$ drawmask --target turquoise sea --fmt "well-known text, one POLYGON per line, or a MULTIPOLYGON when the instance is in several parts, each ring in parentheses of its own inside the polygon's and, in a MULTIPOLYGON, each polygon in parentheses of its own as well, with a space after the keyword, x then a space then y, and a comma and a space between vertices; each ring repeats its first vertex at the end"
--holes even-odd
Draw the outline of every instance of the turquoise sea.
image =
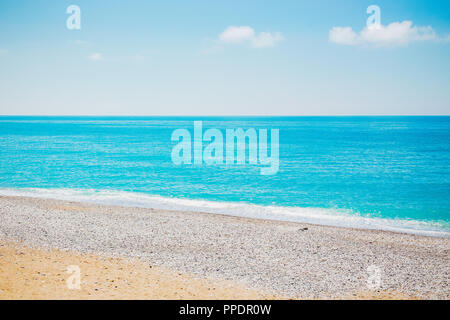
POLYGON ((416 117, 410 116, 374 117, 39 117, 1 116, 0 121, 0 195, 22 195, 146 207, 201 211, 259 218, 306 222, 340 226, 389 230, 450 237, 450 117, 416 117), (171 162, 171 151, 176 142, 171 142, 171 134, 175 129, 184 128, 193 131, 193 121, 202 120, 204 129, 215 128, 223 131, 227 128, 279 129, 279 172, 274 175, 261 175, 259 165, 176 165, 171 162))

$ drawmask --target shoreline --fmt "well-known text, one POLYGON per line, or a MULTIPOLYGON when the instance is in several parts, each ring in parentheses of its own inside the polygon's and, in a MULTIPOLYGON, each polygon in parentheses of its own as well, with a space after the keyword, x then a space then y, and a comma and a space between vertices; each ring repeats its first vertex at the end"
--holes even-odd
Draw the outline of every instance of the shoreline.
POLYGON ((142 208, 167 211, 193 212, 201 214, 210 214, 230 216, 243 218, 281 222, 287 222, 364 230, 372 230, 444 238, 450 238, 450 232, 441 225, 444 221, 426 221, 410 219, 398 219, 374 217, 348 213, 344 210, 330 209, 325 208, 268 206, 245 203, 173 198, 134 192, 102 190, 64 189, 46 189, 32 188, 18 189, 0 188, 0 197, 26 197, 40 199, 56 200, 87 203, 94 205, 100 205, 130 208, 142 208))
POLYGON ((20 243, 34 250, 55 249, 80 255, 90 254, 128 259, 136 259, 153 265, 204 279, 217 279, 256 289, 278 297, 303 298, 309 299, 359 297, 405 297, 425 299, 450 299, 449 276, 450 265, 448 257, 450 246, 450 239, 396 233, 387 231, 369 230, 247 218, 214 214, 113 206, 50 199, 0 196, 0 241, 20 243), (382 271, 381 284, 375 291, 367 288, 368 268, 375 265, 382 271))

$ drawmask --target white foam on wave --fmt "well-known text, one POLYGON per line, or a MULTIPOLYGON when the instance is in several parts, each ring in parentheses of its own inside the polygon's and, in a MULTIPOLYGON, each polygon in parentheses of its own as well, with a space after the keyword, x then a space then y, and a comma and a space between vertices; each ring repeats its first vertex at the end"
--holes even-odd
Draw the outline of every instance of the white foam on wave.
POLYGON ((447 222, 433 221, 435 222, 426 221, 399 219, 391 219, 363 216, 348 210, 327 209, 323 208, 265 206, 233 202, 222 202, 163 197, 131 192, 103 190, 79 189, 49 189, 27 188, 25 189, 0 189, 0 195, 9 196, 22 196, 94 203, 101 204, 169 210, 190 211, 229 215, 242 217, 306 223, 344 227, 381 230, 439 237, 450 238, 450 232, 447 222))

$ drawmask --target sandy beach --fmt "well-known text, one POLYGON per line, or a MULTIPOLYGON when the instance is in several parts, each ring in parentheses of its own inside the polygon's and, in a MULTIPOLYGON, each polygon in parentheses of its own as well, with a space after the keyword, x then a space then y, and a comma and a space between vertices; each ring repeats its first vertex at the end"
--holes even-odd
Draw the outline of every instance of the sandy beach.
POLYGON ((31 249, 18 243, 11 243, 2 242, 0 246, 0 299, 137 299, 271 299, 280 298, 273 295, 256 290, 228 281, 202 279, 161 267, 153 266, 148 263, 134 259, 124 259, 62 251, 58 250, 31 249), (79 266, 81 273, 79 289, 68 287, 67 283, 73 273, 68 273, 68 266, 79 266))
POLYGON ((449 279, 450 263, 449 259, 450 239, 438 238, 371 230, 363 230, 244 218, 193 212, 185 212, 111 206, 46 199, 1 196, 0 201, 0 299, 251 299, 343 299, 450 299, 449 279), (69 265, 79 265, 81 273, 81 290, 69 290, 66 281, 70 274, 65 271, 69 265), (373 275, 371 270, 378 270, 379 281, 375 287, 370 285, 373 275))

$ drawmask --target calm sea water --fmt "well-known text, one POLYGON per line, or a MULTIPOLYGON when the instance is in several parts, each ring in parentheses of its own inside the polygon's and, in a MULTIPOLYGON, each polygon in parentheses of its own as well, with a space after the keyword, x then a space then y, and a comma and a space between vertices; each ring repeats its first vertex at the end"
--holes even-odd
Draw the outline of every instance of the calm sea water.
POLYGON ((442 236, 450 236, 450 117, 180 117, 0 117, 0 194, 29 195, 34 196, 161 208, 195 210, 253 217, 402 231, 442 236), (171 160, 171 151, 175 143, 170 140, 172 131, 179 128, 188 128, 192 133, 194 120, 202 120, 204 129, 249 128, 279 129, 280 145, 280 166, 277 175, 266 176, 260 175, 260 167, 248 165, 233 166, 217 165, 212 166, 174 165, 171 160))

